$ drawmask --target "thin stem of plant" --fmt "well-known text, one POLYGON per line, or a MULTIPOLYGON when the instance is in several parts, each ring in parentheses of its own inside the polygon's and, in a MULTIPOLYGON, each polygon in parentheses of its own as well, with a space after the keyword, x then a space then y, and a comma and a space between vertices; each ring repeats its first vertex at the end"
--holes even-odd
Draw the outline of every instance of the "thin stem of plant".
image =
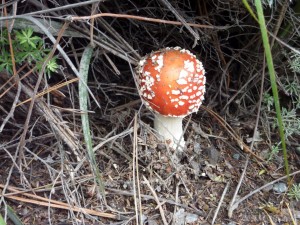
MULTIPOLYGON (((290 173, 289 169, 289 165, 287 152, 286 143, 285 139, 284 126, 282 118, 280 105, 278 91, 276 80, 276 76, 273 61, 271 50, 270 46, 266 27, 263 10, 261 1, 259 0, 255 0, 255 5, 257 10, 258 18, 262 36, 263 43, 265 51, 266 59, 268 67, 270 78, 271 85, 273 94, 275 107, 277 118, 278 126, 283 152, 283 154, 285 170, 286 176, 290 173)), ((288 180, 289 180, 289 176, 288 175, 288 180)))

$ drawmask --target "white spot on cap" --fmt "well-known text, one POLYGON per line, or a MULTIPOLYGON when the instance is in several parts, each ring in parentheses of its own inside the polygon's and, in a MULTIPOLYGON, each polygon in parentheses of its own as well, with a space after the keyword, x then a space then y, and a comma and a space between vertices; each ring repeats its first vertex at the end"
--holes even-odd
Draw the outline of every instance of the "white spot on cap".
POLYGON ((187 82, 186 79, 182 78, 179 79, 175 81, 180 85, 184 85, 188 83, 187 82))
POLYGON ((203 93, 200 91, 199 90, 196 94, 197 97, 201 95, 203 93))
POLYGON ((179 98, 183 100, 188 100, 189 98, 189 96, 185 95, 181 95, 179 98))
POLYGON ((146 59, 144 58, 140 60, 138 64, 140 65, 138 66, 142 66, 140 67, 144 66, 144 65, 146 61, 146 59))
POLYGON ((183 106, 185 103, 186 102, 180 101, 177 103, 181 106, 183 106))
POLYGON ((183 93, 187 91, 189 87, 187 86, 181 90, 183 93))
POLYGON ((194 62, 189 60, 185 60, 184 63, 184 69, 188 71, 189 72, 193 73, 195 71, 194 62))
POLYGON ((157 81, 160 81, 160 75, 158 73, 156 76, 157 81))
POLYGON ((185 49, 181 49, 180 52, 183 53, 187 53, 188 55, 192 55, 189 50, 185 49))
POLYGON ((170 92, 174 95, 180 95, 181 91, 180 93, 180 90, 173 90, 170 92))
POLYGON ((183 69, 180 71, 179 78, 184 78, 188 77, 188 71, 185 70, 183 69))
POLYGON ((204 70, 203 65, 199 60, 197 60, 196 69, 197 72, 203 71, 204 70))
POLYGON ((198 77, 194 77, 193 82, 195 83, 199 83, 199 81, 200 81, 198 77))
POLYGON ((157 60, 155 60, 155 62, 157 65, 154 69, 158 71, 159 72, 160 72, 162 67, 163 67, 163 54, 161 54, 159 55, 157 60))

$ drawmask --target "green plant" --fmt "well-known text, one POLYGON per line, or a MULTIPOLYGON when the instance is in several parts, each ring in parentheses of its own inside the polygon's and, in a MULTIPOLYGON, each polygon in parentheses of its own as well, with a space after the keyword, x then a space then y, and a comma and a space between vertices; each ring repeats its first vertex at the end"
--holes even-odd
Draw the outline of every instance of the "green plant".
POLYGON ((2 51, 2 55, 1 53, 2 57, 0 59, 0 71, 4 70, 4 69, 8 71, 8 72, 12 74, 12 62, 10 54, 6 51, 2 51))
POLYGON ((277 143, 276 145, 272 145, 270 155, 269 153, 268 161, 272 160, 275 155, 278 155, 279 151, 280 151, 282 150, 280 146, 281 146, 281 143, 277 143))
POLYGON ((33 30, 30 28, 26 29, 21 31, 22 32, 16 31, 16 37, 17 39, 24 48, 31 49, 31 48, 36 49, 38 45, 39 46, 43 44, 43 43, 41 38, 37 36, 33 36, 33 30))
MULTIPOLYGON (((35 36, 32 29, 28 28, 20 31, 13 31, 11 36, 12 38, 12 43, 15 60, 17 65, 21 65, 25 63, 36 66, 36 69, 41 69, 50 49, 45 48, 44 42, 42 38, 38 36, 35 36)), ((12 74, 13 72, 11 54, 9 50, 9 45, 7 31, 5 30, 1 33, 0 39, 1 53, 2 57, 0 59, 0 71, 5 70, 12 74)), ((47 63, 45 72, 49 75, 50 73, 55 72, 58 68, 57 59, 58 58, 54 57, 47 63)))
POLYGON ((300 183, 296 184, 293 184, 288 193, 288 196, 292 199, 296 199, 296 201, 299 201, 300 199, 300 183))
MULTIPOLYGON (((294 135, 299 135, 300 133, 300 119, 298 115, 297 114, 297 110, 298 108, 296 106, 291 108, 290 110, 284 107, 283 106, 281 110, 282 112, 282 120, 284 124, 285 134, 285 138, 288 139, 292 137, 294 135)), ((271 123, 273 129, 277 129, 278 127, 278 122, 277 120, 278 119, 271 116, 267 118, 271 123)), ((268 98, 266 99, 270 100, 268 102, 267 100, 263 103, 267 106, 265 106, 267 109, 269 113, 270 111, 270 104, 271 106, 273 105, 272 101, 268 98)))
MULTIPOLYGON (((283 76, 280 81, 281 85, 282 92, 284 92, 286 96, 289 96, 290 100, 286 106, 281 108, 282 114, 282 118, 285 130, 285 137, 288 138, 293 137, 291 136, 300 134, 300 121, 298 113, 297 115, 297 110, 300 109, 300 84, 299 79, 296 74, 295 76, 283 76)), ((278 119, 272 117, 273 112, 272 109, 274 105, 274 100, 273 96, 266 92, 263 96, 263 109, 265 109, 268 120, 272 125, 273 130, 278 128, 278 119)), ((300 70, 300 57, 296 54, 290 55, 284 52, 284 56, 287 57, 290 68, 293 71, 288 72, 294 73, 298 73, 300 70)))
POLYGON ((300 73, 300 55, 294 52, 292 52, 288 55, 290 56, 290 61, 289 59, 290 68, 294 71, 292 72, 299 73, 300 73))
MULTIPOLYGON (((282 107, 281 112, 282 110, 282 120, 284 124, 285 132, 285 138, 290 138, 294 135, 299 135, 300 133, 300 119, 297 113, 297 109, 299 109, 300 103, 300 98, 298 94, 297 94, 299 90, 295 90, 300 88, 294 82, 290 84, 294 86, 289 89, 287 86, 286 92, 287 90, 289 92, 292 99, 294 98, 291 105, 290 109, 286 108, 287 107, 282 107)), ((272 96, 270 94, 266 93, 263 98, 263 103, 264 107, 268 113, 267 112, 268 118, 268 120, 271 122, 273 130, 278 128, 278 119, 271 116, 269 118, 269 114, 272 114, 272 106, 274 105, 274 101, 272 96)))
POLYGON ((296 80, 288 81, 290 80, 286 79, 286 84, 284 86, 285 91, 293 98, 293 97, 298 95, 300 92, 300 87, 298 81, 296 80))
POLYGON ((297 118, 296 109, 287 110, 286 108, 282 108, 282 115, 285 126, 285 134, 286 138, 292 137, 291 136, 296 134, 300 134, 300 119, 298 116, 297 118))
POLYGON ((274 100, 273 96, 268 93, 265 93, 263 96, 263 105, 266 106, 268 112, 270 112, 272 107, 274 106, 274 100))

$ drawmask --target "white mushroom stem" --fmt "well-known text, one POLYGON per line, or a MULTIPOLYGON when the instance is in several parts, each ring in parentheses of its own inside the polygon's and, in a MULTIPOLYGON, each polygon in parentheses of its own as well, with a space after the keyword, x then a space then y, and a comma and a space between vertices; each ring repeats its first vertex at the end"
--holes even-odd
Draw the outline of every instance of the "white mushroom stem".
POLYGON ((169 143, 169 146, 175 149, 183 150, 185 143, 183 135, 183 130, 182 125, 183 117, 171 117, 163 116, 157 113, 155 114, 154 125, 154 129, 164 138, 167 143, 169 143))

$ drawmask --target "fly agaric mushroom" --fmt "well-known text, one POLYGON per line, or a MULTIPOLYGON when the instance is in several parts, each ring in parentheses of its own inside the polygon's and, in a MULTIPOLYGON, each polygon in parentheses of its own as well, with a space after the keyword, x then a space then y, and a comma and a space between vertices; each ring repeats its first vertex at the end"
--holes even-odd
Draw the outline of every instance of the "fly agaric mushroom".
POLYGON ((156 51, 142 58, 139 62, 137 69, 139 92, 142 99, 147 108, 151 110, 155 113, 154 128, 160 135, 164 137, 171 147, 175 148, 179 147, 183 148, 185 143, 183 136, 182 121, 184 117, 194 112, 197 112, 204 99, 206 77, 205 79, 205 71, 201 62, 190 51, 177 47, 172 48, 167 48, 156 51))

